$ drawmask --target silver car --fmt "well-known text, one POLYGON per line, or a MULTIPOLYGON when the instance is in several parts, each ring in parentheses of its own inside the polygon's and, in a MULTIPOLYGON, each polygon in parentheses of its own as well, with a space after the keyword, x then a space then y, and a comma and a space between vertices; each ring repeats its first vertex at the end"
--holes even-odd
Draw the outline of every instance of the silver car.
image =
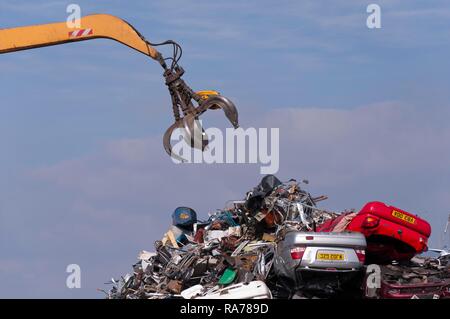
POLYGON ((289 231, 284 234, 284 239, 279 242, 276 248, 274 262, 274 269, 277 276, 293 281, 296 288, 304 288, 310 286, 317 286, 317 283, 328 281, 334 278, 336 287, 349 280, 357 274, 361 273, 365 260, 366 239, 361 233, 353 232, 341 232, 337 233, 315 232, 289 231))

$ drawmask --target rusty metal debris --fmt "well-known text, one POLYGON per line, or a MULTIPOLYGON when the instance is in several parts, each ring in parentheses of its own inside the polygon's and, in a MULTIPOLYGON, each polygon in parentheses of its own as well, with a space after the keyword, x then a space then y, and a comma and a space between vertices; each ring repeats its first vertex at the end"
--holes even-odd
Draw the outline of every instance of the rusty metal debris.
POLYGON ((450 253, 436 258, 428 257, 414 257, 408 263, 383 265, 381 267, 381 284, 379 289, 370 297, 387 298, 401 298, 424 299, 433 299, 450 298, 450 253))
POLYGON ((364 297, 420 297, 419 288, 425 284, 440 292, 439 298, 450 297, 450 256, 443 253, 437 258, 424 258, 417 256, 406 263, 394 263, 382 265, 382 286, 373 292, 365 286, 365 257, 366 241, 362 233, 348 232, 346 228, 356 216, 356 212, 348 211, 338 213, 318 208, 316 203, 327 198, 326 196, 313 197, 301 187, 301 183, 294 180, 282 182, 272 175, 268 175, 252 190, 247 192, 243 200, 228 202, 225 208, 211 213, 206 221, 198 221, 195 211, 187 207, 178 207, 172 216, 172 224, 162 238, 154 243, 154 252, 140 251, 132 273, 111 281, 112 287, 105 295, 110 299, 156 299, 179 298, 191 299, 214 298, 306 298, 329 297, 339 293, 359 298, 364 297), (395 294, 399 285, 417 285, 410 295, 395 294), (286 265, 293 265, 291 269, 286 271, 286 265), (311 269, 316 270, 311 277, 311 269))

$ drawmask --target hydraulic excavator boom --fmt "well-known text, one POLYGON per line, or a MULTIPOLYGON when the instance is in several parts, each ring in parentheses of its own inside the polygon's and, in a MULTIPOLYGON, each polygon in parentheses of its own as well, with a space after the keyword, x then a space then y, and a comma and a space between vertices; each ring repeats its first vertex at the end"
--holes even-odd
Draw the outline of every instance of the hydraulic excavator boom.
POLYGON ((171 156, 179 160, 184 160, 178 155, 173 153, 170 141, 171 135, 175 129, 180 128, 184 130, 185 138, 189 141, 191 146, 204 150, 208 143, 206 136, 198 121, 198 117, 207 110, 221 108, 234 127, 238 128, 238 117, 237 110, 232 102, 215 91, 208 91, 194 92, 181 78, 185 71, 177 64, 182 54, 181 48, 177 43, 171 40, 155 44, 149 42, 129 23, 115 16, 103 14, 97 14, 80 18, 79 22, 80 28, 72 28, 65 22, 21 27, 6 29, 0 29, 0 54, 73 42, 104 38, 115 40, 159 62, 164 70, 165 81, 170 93, 175 123, 165 132, 163 140, 165 150, 171 156), (173 57, 165 58, 153 46, 173 45, 173 57), (172 62, 166 64, 168 60, 172 62))

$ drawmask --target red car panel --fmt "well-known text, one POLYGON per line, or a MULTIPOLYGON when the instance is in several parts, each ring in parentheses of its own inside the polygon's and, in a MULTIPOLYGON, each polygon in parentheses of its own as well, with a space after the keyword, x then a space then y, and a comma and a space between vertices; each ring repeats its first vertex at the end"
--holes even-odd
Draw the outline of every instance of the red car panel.
POLYGON ((346 228, 346 230, 360 232, 364 234, 367 240, 367 258, 369 263, 387 263, 393 260, 408 260, 417 254, 426 251, 428 239, 431 233, 431 227, 429 223, 417 216, 400 209, 393 206, 389 206, 381 202, 368 202, 361 210, 351 221, 346 228))

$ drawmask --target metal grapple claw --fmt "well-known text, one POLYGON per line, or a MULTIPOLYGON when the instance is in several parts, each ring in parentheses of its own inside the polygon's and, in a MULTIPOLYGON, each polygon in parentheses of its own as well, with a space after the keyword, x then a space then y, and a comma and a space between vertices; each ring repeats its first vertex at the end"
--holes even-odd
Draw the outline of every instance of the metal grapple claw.
POLYGON ((174 130, 178 128, 179 128, 183 127, 180 119, 179 121, 177 121, 168 128, 165 133, 163 137, 163 142, 164 148, 167 154, 178 161, 185 162, 186 160, 180 156, 172 152, 171 137, 174 130))
POLYGON ((208 138, 198 118, 191 114, 189 114, 182 119, 183 125, 183 136, 186 143, 192 147, 204 151, 208 144, 208 138))
POLYGON ((234 128, 238 128, 238 112, 233 102, 222 96, 217 91, 202 91, 195 93, 181 78, 185 71, 177 65, 174 69, 165 68, 166 85, 168 86, 172 100, 173 111, 175 119, 175 123, 170 126, 164 134, 163 141, 165 151, 173 158, 180 161, 187 161, 179 155, 173 152, 171 142, 171 136, 176 129, 182 129, 184 139, 189 146, 204 151, 208 144, 208 138, 199 120, 199 116, 209 109, 222 109, 234 128))
POLYGON ((239 127, 238 120, 238 113, 237 109, 232 101, 225 97, 218 95, 219 94, 210 96, 205 100, 203 102, 200 106, 201 112, 202 113, 209 109, 219 109, 219 108, 223 110, 226 116, 235 129, 239 127))

